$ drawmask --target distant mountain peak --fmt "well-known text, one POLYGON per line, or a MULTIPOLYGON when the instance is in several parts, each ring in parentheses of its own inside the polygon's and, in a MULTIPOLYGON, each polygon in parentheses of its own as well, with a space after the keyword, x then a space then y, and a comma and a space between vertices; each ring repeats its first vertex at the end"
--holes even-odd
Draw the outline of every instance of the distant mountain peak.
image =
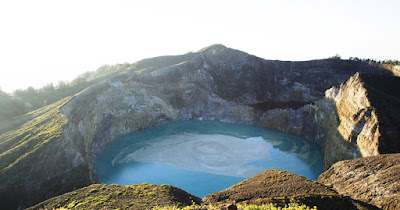
POLYGON ((223 51, 227 49, 227 47, 221 44, 216 44, 208 46, 204 48, 203 48, 197 52, 204 53, 208 53, 215 54, 223 51))

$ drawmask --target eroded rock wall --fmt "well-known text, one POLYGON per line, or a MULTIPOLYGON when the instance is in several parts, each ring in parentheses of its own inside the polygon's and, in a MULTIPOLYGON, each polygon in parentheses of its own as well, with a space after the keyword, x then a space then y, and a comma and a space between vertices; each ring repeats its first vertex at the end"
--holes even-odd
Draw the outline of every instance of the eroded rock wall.
POLYGON ((324 168, 327 168, 335 162, 360 156, 358 149, 355 145, 345 140, 338 130, 340 122, 334 99, 335 96, 339 90, 336 88, 332 88, 326 92, 326 96, 322 99, 312 104, 307 105, 296 110, 288 108, 286 109, 274 109, 262 114, 258 126, 294 134, 304 136, 309 140, 319 145, 322 150, 324 157, 324 168))
MULTIPOLYGON (((19 159, 15 166, 1 171, 1 195, 8 193, 10 188, 14 189, 12 205, 30 205, 55 195, 99 181, 96 177, 92 165, 96 155, 106 144, 118 137, 134 131, 154 126, 166 121, 203 119, 245 124, 251 124, 304 136, 320 145, 325 155, 325 165, 328 166, 339 160, 351 158, 360 154, 376 154, 374 134, 381 131, 382 124, 375 129, 373 114, 364 98, 365 92, 361 85, 357 90, 357 82, 349 83, 339 89, 333 89, 324 94, 325 90, 333 86, 338 86, 356 72, 378 74, 390 74, 390 71, 361 63, 334 59, 299 62, 287 62, 266 60, 219 45, 206 48, 198 52, 182 56, 171 56, 149 59, 136 63, 141 68, 139 72, 129 71, 114 74, 101 80, 94 85, 77 94, 61 108, 60 112, 68 121, 62 128, 60 137, 49 142, 37 151, 19 159), (16 179, 21 179, 17 186, 7 178, 14 173, 19 174, 16 179), (18 173, 23 167, 29 176, 18 173), (35 198, 26 198, 34 194, 35 198)), ((10 140, 19 142, 18 138, 32 138, 28 133, 10 140)), ((1 142, 8 134, 0 136, 1 142)), ((378 140, 380 146, 386 140, 378 140)), ((388 131, 395 132, 392 127, 388 131)))
POLYGON ((199 119, 210 120, 217 120, 229 122, 251 123, 254 115, 252 108, 224 100, 214 95, 214 96, 193 87, 182 85, 182 90, 185 90, 186 97, 181 98, 181 103, 190 105, 181 108, 171 105, 170 101, 176 96, 161 96, 161 92, 164 91, 164 85, 159 88, 145 88, 143 84, 127 82, 115 82, 110 84, 106 83, 92 87, 78 95, 62 108, 61 112, 65 114, 70 121, 64 130, 64 134, 63 138, 67 141, 72 141, 75 148, 83 156, 82 163, 93 163, 96 154, 109 142, 120 136, 125 135, 131 132, 154 126, 166 121, 199 119))
POLYGON ((397 119, 398 112, 395 108, 399 98, 397 92, 392 93, 388 90, 377 92, 378 85, 373 84, 379 79, 380 84, 385 84, 393 89, 396 84, 400 84, 397 77, 379 76, 363 76, 357 73, 337 88, 333 87, 325 92, 325 97, 314 103, 295 110, 291 109, 276 109, 268 111, 262 114, 259 121, 259 126, 304 136, 320 145, 324 153, 324 165, 326 169, 336 162, 357 157, 364 157, 399 151, 400 147, 397 139, 399 136, 399 123, 397 119), (390 87, 390 80, 393 85, 390 87))

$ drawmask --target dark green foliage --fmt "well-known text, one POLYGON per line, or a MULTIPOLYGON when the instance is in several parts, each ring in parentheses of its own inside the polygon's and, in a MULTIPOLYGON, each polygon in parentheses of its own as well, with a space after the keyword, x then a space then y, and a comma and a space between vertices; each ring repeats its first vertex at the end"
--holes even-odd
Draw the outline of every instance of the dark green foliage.
POLYGON ((27 110, 27 109, 24 103, 19 99, 15 97, 13 97, 4 92, 3 93, 0 89, 0 122, 12 117, 15 116, 25 113, 27 110))
POLYGON ((381 64, 396 65, 400 65, 400 61, 398 60, 384 59, 386 60, 377 60, 366 58, 350 57, 349 60, 354 61, 361 62, 365 62, 373 64, 381 64))
POLYGON ((48 84, 41 88, 37 89, 30 87, 24 90, 15 90, 12 95, 5 93, 0 90, 0 122, 3 122, 8 119, 43 107, 53 103, 62 99, 68 96, 74 95, 92 84, 83 77, 79 77, 69 83, 61 81, 56 87, 52 83, 48 84))
POLYGON ((341 56, 339 54, 335 54, 334 56, 329 57, 329 59, 341 59, 341 56))
POLYGON ((398 60, 382 60, 384 61, 379 61, 384 64, 396 65, 400 65, 400 61, 398 60))
POLYGON ((58 85, 55 86, 51 83, 37 89, 30 87, 24 90, 15 90, 11 96, 3 92, 0 93, 0 122, 4 121, 5 119, 17 116, 40 108, 53 103, 68 96, 74 95, 75 94, 95 83, 104 79, 104 77, 110 78, 117 75, 122 72, 126 72, 131 71, 137 73, 141 73, 145 71, 150 71, 162 67, 173 65, 191 60, 195 57, 195 54, 188 54, 180 56, 165 56, 142 60, 135 63, 128 63, 112 65, 104 65, 100 67, 95 71, 85 73, 70 82, 60 81, 58 85))
POLYGON ((51 83, 41 88, 37 89, 30 87, 24 90, 18 90, 14 91, 13 96, 17 98, 24 103, 27 111, 32 111, 42 107, 53 103, 61 99, 74 94, 89 86, 91 84, 84 78, 80 77, 69 83, 64 82, 60 82, 58 86, 55 86, 51 83))

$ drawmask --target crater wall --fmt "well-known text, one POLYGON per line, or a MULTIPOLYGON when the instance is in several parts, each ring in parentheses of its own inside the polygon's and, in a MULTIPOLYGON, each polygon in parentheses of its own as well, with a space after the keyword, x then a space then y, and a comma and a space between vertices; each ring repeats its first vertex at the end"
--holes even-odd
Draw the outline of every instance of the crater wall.
MULTIPOLYGON (((304 136, 320 145, 324 153, 326 167, 340 160, 361 156, 375 155, 389 151, 385 145, 397 145, 395 140, 387 141, 384 132, 394 132, 395 128, 381 124, 379 116, 368 98, 368 94, 359 76, 364 74, 391 75, 392 72, 380 67, 352 61, 333 59, 299 62, 287 62, 266 60, 239 51, 216 45, 182 57, 176 56, 159 57, 140 62, 136 65, 149 65, 141 71, 126 71, 107 77, 79 93, 67 99, 63 105, 47 108, 65 119, 56 130, 60 135, 39 145, 35 143, 39 140, 46 139, 45 135, 32 135, 28 132, 17 134, 15 129, 0 135, 0 142, 13 142, 17 145, 23 143, 33 148, 12 160, 10 164, 3 161, 7 154, 15 154, 12 149, 5 148, 0 158, 7 166, 0 169, 0 203, 7 203, 6 207, 29 206, 50 197, 99 181, 93 169, 93 162, 98 152, 108 143, 118 137, 139 130, 158 125, 166 121, 181 120, 215 120, 244 124, 250 124, 304 136), (349 78, 349 80, 338 88, 327 90, 333 86, 338 86, 349 78), (352 77, 357 72, 361 72, 352 77)), ((47 111, 43 110, 38 116, 43 116, 47 111)), ((42 127, 48 130, 56 127, 42 127)), ((391 101, 390 93, 386 100, 391 101)), ((390 121, 395 125, 398 121, 390 121)), ((387 107, 381 110, 391 110, 387 107)))

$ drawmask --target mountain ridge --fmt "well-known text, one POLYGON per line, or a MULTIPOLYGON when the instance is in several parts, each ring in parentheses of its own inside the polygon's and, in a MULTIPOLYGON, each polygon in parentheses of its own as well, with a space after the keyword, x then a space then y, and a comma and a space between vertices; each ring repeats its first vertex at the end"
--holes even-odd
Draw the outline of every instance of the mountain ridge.
MULTIPOLYGON (((158 125, 166 121, 203 119, 255 125, 305 136, 325 148, 325 142, 331 143, 335 146, 340 145, 338 153, 332 152, 327 155, 326 167, 344 158, 353 158, 346 153, 357 149, 354 145, 335 137, 334 131, 339 125, 335 104, 326 95, 325 91, 333 86, 338 86, 358 72, 362 74, 373 74, 392 75, 391 71, 379 67, 357 62, 334 59, 300 62, 286 62, 265 60, 240 51, 216 45, 206 48, 200 53, 192 53, 180 56, 158 57, 127 66, 125 70, 119 70, 98 78, 82 91, 72 96, 61 106, 50 105, 45 108, 66 118, 67 123, 53 131, 61 135, 49 141, 41 148, 41 152, 25 153, 19 156, 16 152, 12 167, 0 169, 0 192, 1 202, 11 206, 28 206, 53 196, 100 181, 97 177, 92 165, 96 155, 108 143, 120 136, 142 129, 158 125), (314 120, 314 117, 322 114, 327 118, 314 120), (325 120, 329 123, 321 124, 319 120, 325 120), (324 137, 333 133, 332 138, 324 137)), ((7 142, 18 144, 21 140, 32 143, 32 148, 36 146, 33 142, 50 140, 44 135, 32 135, 29 131, 18 135, 17 130, 10 128, 0 135, 0 143, 7 142)), ((41 112, 34 112, 20 119, 13 119, 11 123, 22 129, 46 114, 41 112), (23 122, 14 124, 14 120, 23 122)), ((5 164, 8 153, 0 153, 0 161, 5 164)))

